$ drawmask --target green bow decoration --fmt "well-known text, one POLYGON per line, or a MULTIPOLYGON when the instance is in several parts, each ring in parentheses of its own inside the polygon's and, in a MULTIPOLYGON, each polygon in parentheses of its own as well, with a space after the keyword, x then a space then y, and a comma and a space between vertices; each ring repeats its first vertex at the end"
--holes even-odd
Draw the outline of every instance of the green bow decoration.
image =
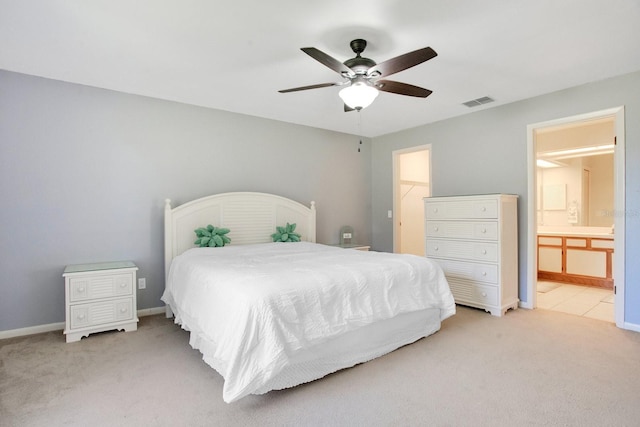
POLYGON ((221 228, 215 227, 209 224, 207 227, 202 227, 195 230, 198 239, 193 243, 202 247, 221 247, 231 242, 231 239, 225 235, 231 231, 226 228, 221 228))

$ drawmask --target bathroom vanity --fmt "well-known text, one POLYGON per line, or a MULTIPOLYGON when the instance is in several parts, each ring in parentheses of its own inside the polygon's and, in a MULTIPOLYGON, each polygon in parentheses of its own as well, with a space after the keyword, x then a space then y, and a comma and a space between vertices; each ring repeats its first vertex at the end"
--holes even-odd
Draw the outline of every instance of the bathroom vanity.
POLYGON ((571 227, 565 228, 538 230, 537 242, 538 246, 538 279, 569 283, 613 289, 614 236, 610 229, 603 227, 571 227))

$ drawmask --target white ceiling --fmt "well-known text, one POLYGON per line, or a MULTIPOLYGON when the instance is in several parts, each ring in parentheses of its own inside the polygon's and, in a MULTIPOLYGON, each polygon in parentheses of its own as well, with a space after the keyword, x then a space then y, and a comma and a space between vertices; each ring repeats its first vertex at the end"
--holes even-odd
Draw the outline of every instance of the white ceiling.
POLYGON ((373 137, 566 88, 640 70, 640 0, 393 0, 307 1, 297 0, 172 0, 0 0, 0 69, 299 124, 373 137), (360 113, 345 113, 336 87, 281 94, 280 89, 342 80, 339 75, 300 51, 300 47, 315 47, 341 61, 354 56, 348 45, 353 38, 364 38, 370 43, 363 55, 379 62, 428 45, 438 52, 438 57, 391 77, 395 80, 431 89, 434 93, 425 99, 382 93, 371 106, 360 113), (471 109, 460 104, 486 95, 497 102, 471 109))

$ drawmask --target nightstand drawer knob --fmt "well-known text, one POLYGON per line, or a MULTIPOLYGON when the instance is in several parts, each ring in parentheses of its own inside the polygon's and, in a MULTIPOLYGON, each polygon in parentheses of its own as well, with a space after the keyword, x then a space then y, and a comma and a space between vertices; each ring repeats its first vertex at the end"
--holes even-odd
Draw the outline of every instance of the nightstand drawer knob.
POLYGON ((486 276, 487 274, 487 272, 483 271, 482 274, 482 276, 486 276))
POLYGON ((123 307, 123 308, 120 309, 121 314, 122 313, 126 313, 127 311, 127 309, 123 307))
POLYGON ((436 209, 435 207, 433 210, 434 213, 437 213, 438 211, 437 207, 436 209))
POLYGON ((486 233, 487 232, 486 228, 484 228, 480 231, 483 233, 486 233))
POLYGON ((86 317, 85 316, 84 314, 80 314, 76 317, 80 320, 82 320, 86 317))
POLYGON ((438 251, 439 249, 438 245, 437 247, 436 245, 434 248, 435 251, 438 251))
POLYGON ((76 290, 81 293, 85 291, 85 288, 84 287, 80 287, 76 290))
POLYGON ((483 249, 482 252, 482 254, 487 254, 487 250, 485 249, 483 249))
POLYGON ((482 292, 482 296, 485 297, 487 296, 487 293, 486 292, 482 292))
POLYGON ((438 231, 440 229, 437 227, 438 226, 434 227, 434 231, 438 231))
POLYGON ((481 210, 483 212, 487 211, 486 210, 486 207, 482 207, 481 210))
POLYGON ((125 284, 124 282, 120 284, 121 289, 122 288, 125 288, 126 286, 126 282, 125 284))

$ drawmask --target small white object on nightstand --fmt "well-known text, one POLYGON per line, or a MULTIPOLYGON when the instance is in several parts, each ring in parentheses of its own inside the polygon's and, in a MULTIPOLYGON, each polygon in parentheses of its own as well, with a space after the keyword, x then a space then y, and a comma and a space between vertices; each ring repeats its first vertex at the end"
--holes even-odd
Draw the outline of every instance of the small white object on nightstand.
POLYGON ((335 246, 347 249, 352 249, 364 251, 369 251, 370 247, 370 246, 365 245, 351 244, 339 244, 335 246))
POLYGON ((67 343, 78 341, 83 337, 93 333, 116 329, 128 331, 137 331, 137 305, 135 284, 138 267, 130 261, 72 265, 66 267, 63 274, 65 281, 65 300, 66 322, 64 333, 67 343))

